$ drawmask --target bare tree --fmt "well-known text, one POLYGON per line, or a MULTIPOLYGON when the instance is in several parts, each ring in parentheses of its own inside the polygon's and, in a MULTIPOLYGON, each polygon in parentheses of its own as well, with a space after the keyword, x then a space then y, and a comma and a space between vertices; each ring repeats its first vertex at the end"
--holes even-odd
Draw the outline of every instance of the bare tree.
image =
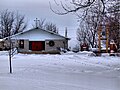
POLYGON ((58 33, 58 29, 56 25, 52 23, 46 23, 45 26, 45 30, 51 31, 57 33, 58 33))
POLYGON ((118 12, 120 11, 119 8, 120 5, 118 4, 120 3, 119 0, 66 0, 58 2, 59 1, 54 0, 54 1, 56 5, 56 7, 60 7, 57 9, 58 8, 54 9, 53 8, 50 1, 50 9, 55 13, 59 15, 64 15, 69 13, 73 13, 79 17, 78 19, 83 19, 78 21, 85 21, 83 20, 87 17, 86 16, 91 14, 91 11, 93 11, 92 14, 93 12, 98 14, 97 16, 99 17, 98 20, 100 25, 100 22, 104 22, 102 20, 104 20, 104 18, 109 12, 108 9, 110 7, 114 7, 118 8, 116 11, 118 12), (118 2, 117 5, 118 3, 117 7, 116 6, 116 4, 113 4, 117 2, 118 2), (100 17, 103 17, 102 19, 100 17))
POLYGON ((83 23, 86 25, 82 25, 78 28, 77 33, 77 40, 81 43, 79 44, 86 43, 87 43, 93 48, 97 46, 97 36, 96 38, 97 34, 97 30, 96 29, 92 29, 94 28, 92 27, 87 23, 83 23))
POLYGON ((110 20, 109 25, 109 39, 112 40, 113 39, 117 45, 118 47, 119 45, 120 39, 119 35, 120 33, 119 28, 120 30, 120 22, 117 21, 119 20, 112 17, 110 17, 109 20, 110 20))
POLYGON ((27 24, 25 22, 25 17, 17 13, 16 15, 14 12, 13 12, 6 10, 0 13, 0 33, 2 38, 5 38, 6 36, 6 40, 4 41, 6 45, 8 50, 9 50, 9 69, 11 74, 12 72, 12 57, 17 49, 14 49, 17 47, 13 45, 13 41, 11 39, 11 35, 21 32, 26 28, 27 24))
POLYGON ((82 42, 86 42, 93 48, 97 46, 97 33, 98 27, 101 21, 102 23, 103 21, 102 16, 103 16, 99 11, 98 5, 95 6, 88 10, 88 15, 87 13, 83 19, 82 18, 82 23, 80 23, 79 29, 77 31, 77 40, 80 41, 82 40, 82 42))
POLYGON ((45 19, 40 19, 39 22, 39 28, 44 29, 45 27, 45 19))
POLYGON ((100 5, 101 3, 101 9, 100 9, 103 14, 105 10, 105 8, 106 2, 109 0, 70 0, 72 1, 68 0, 64 0, 67 2, 65 3, 64 1, 64 5, 62 1, 61 0, 59 4, 56 0, 54 0, 56 5, 59 7, 62 7, 62 11, 58 10, 53 10, 51 3, 50 2, 50 7, 53 12, 57 14, 62 15, 67 14, 72 12, 76 12, 80 10, 86 10, 99 3, 100 5))
POLYGON ((14 17, 14 13, 12 12, 8 12, 10 11, 6 10, 2 12, 1 11, 0 18, 0 27, 1 31, 0 29, 2 37, 3 38, 9 36, 10 36, 13 29, 13 25, 15 18, 14 17))
POLYGON ((118 36, 120 31, 119 30, 119 21, 120 19, 118 18, 120 15, 116 13, 120 12, 120 1, 118 0, 70 0, 72 1, 68 0, 65 0, 65 2, 60 1, 60 4, 58 1, 54 0, 56 5, 56 7, 60 7, 57 9, 53 9, 52 5, 51 4, 50 2, 50 9, 55 13, 59 15, 64 15, 70 13, 72 13, 78 16, 79 21, 82 21, 82 23, 80 23, 80 25, 79 29, 77 31, 77 39, 81 42, 82 40, 82 42, 86 41, 90 43, 89 44, 93 47, 95 47, 97 43, 97 34, 99 26, 102 25, 102 29, 105 33, 106 27, 106 23, 108 23, 109 21, 110 27, 108 27, 112 30, 110 30, 110 37, 113 36, 114 36, 114 40, 115 39, 119 42, 120 38, 118 41, 119 36, 118 36), (116 15, 111 15, 111 13, 113 13, 116 15), (113 34, 113 32, 117 34, 111 35, 112 34, 113 34), (118 37, 116 38, 115 38, 116 35, 118 37), (83 22, 85 25, 82 24, 83 22), (109 17, 112 16, 112 18, 109 17), (82 25, 82 28, 81 26, 82 25))
POLYGON ((87 38, 86 40, 87 35, 87 31, 85 26, 79 26, 79 28, 77 30, 77 39, 80 43, 87 42, 87 38))
POLYGON ((33 25, 33 28, 38 28, 50 31, 57 33, 58 33, 58 29, 55 23, 54 25, 52 22, 45 22, 45 19, 40 19, 39 21, 36 17, 35 23, 36 21, 36 25, 33 25))
POLYGON ((108 8, 109 15, 108 16, 109 30, 110 28, 109 33, 109 39, 113 39, 117 45, 119 49, 120 47, 120 0, 119 2, 115 2, 112 6, 108 8))
POLYGON ((14 34, 21 32, 26 29, 27 25, 27 23, 25 21, 25 16, 21 15, 17 12, 15 16, 14 24, 13 33, 14 34))
POLYGON ((17 13, 16 15, 16 13, 11 11, 6 10, 0 13, 0 33, 2 38, 7 37, 12 35, 23 31, 27 26, 27 24, 25 22, 25 16, 21 15, 17 13))

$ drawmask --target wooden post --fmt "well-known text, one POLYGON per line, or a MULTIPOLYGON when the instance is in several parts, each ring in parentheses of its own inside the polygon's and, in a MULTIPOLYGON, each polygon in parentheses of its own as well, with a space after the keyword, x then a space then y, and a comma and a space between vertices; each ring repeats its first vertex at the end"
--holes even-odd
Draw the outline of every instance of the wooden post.
POLYGON ((99 50, 99 54, 101 51, 101 32, 102 30, 101 23, 98 30, 98 42, 99 50))
POLYGON ((109 36, 109 25, 107 23, 106 28, 106 51, 108 54, 108 48, 109 36))

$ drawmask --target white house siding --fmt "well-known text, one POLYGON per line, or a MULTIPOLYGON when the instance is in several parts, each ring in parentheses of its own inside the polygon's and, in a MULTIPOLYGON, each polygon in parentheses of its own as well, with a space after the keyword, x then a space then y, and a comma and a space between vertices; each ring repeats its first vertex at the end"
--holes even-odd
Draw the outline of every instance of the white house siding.
POLYGON ((56 50, 59 48, 66 48, 67 50, 68 45, 66 40, 53 40, 55 44, 54 46, 50 46, 49 43, 49 41, 52 41, 50 40, 46 40, 45 45, 45 51, 49 51, 56 50))
MULTIPOLYGON (((50 51, 58 50, 58 48, 66 48, 67 50, 68 45, 66 40, 53 40, 52 41, 54 41, 55 45, 54 46, 50 46, 49 43, 49 41, 51 41, 51 40, 47 40, 45 42, 45 52, 50 51), (64 42, 66 43, 63 43, 64 42)), ((18 52, 30 52, 29 47, 29 40, 24 40, 24 48, 23 49, 19 48, 18 47, 18 52)), ((18 42, 19 44, 19 41, 18 42)))
MULTIPOLYGON (((28 52, 29 50, 29 40, 24 40, 24 48, 23 49, 19 48, 18 47, 18 52, 28 52)), ((18 46, 19 44, 19 39, 18 41, 18 46)))

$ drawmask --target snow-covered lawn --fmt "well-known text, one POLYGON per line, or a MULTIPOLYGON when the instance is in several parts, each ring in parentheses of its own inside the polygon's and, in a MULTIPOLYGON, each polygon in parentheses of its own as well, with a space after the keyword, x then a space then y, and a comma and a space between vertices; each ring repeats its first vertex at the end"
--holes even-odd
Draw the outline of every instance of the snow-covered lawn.
POLYGON ((107 55, 107 56, 104 55, 100 57, 97 57, 89 56, 89 53, 86 52, 82 53, 69 53, 61 55, 37 55, 33 54, 33 55, 22 54, 18 54, 14 56, 12 62, 13 70, 13 74, 9 74, 9 67, 8 56, 6 52, 0 52, 0 90, 120 90, 120 57, 111 57, 107 55))

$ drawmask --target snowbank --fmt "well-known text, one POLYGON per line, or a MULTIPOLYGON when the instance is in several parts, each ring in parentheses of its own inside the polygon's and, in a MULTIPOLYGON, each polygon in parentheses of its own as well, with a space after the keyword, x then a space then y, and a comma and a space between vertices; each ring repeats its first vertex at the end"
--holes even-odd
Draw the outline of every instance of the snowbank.
POLYGON ((13 74, 9 74, 8 71, 9 71, 8 64, 8 55, 4 52, 0 52, 0 90, 48 90, 119 90, 120 88, 120 58, 118 57, 111 57, 107 55, 104 55, 100 57, 92 57, 88 54, 92 52, 84 52, 74 53, 70 52, 62 55, 48 55, 50 54, 44 55, 37 55, 33 54, 29 55, 25 54, 18 54, 14 56, 12 60, 13 70, 13 74))

